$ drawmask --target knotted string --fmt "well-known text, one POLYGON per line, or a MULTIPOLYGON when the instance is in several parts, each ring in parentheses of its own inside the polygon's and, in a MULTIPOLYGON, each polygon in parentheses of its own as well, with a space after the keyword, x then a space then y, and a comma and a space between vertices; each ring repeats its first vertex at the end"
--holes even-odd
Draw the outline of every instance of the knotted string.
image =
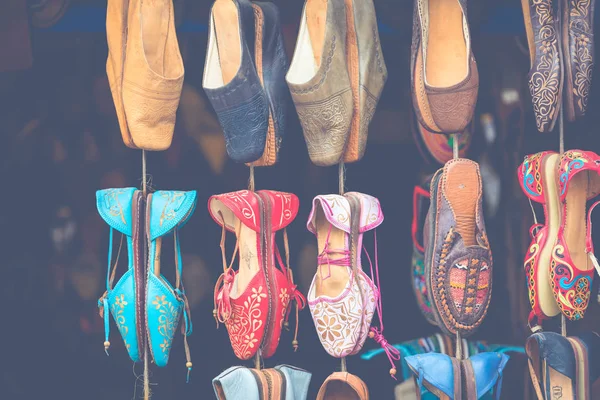
POLYGON ((239 247, 239 239, 241 228, 240 224, 236 229, 236 236, 237 238, 233 255, 229 266, 227 263, 225 251, 225 241, 226 235, 224 218, 220 210, 218 213, 222 222, 222 233, 220 246, 222 251, 223 272, 218 279, 214 289, 214 304, 213 315, 216 321, 217 329, 219 325, 219 322, 224 323, 229 319, 232 313, 232 309, 230 295, 235 278, 235 274, 233 270, 233 266, 239 247))
MULTIPOLYGON (((295 309, 296 323, 294 337, 292 344, 294 351, 297 351, 299 345, 298 341, 299 319, 299 310, 305 309, 306 303, 306 299, 302 293, 298 289, 294 282, 293 273, 290 267, 289 260, 289 243, 287 233, 287 229, 284 229, 284 247, 286 255, 286 264, 283 263, 279 249, 277 245, 275 247, 275 252, 277 260, 282 271, 284 271, 287 278, 290 290, 290 302, 295 302, 295 309)), ((289 317, 291 309, 288 302, 284 323, 285 327, 289 326, 289 317)))
POLYGON ((400 354, 399 350, 390 344, 385 338, 383 334, 384 330, 383 314, 382 303, 381 288, 379 275, 377 241, 376 230, 374 230, 374 240, 375 248, 374 252, 375 260, 375 270, 373 270, 373 263, 363 243, 363 249, 369 262, 371 275, 376 281, 377 291, 378 289, 376 308, 380 323, 380 329, 373 327, 370 328, 369 337, 375 340, 384 350, 392 367, 390 370, 390 375, 396 380, 395 373, 396 375, 396 370, 395 361, 400 361, 400 354))
POLYGON ((329 223, 329 227, 324 247, 322 251, 318 256, 318 266, 327 265, 328 269, 328 274, 324 278, 323 273, 321 268, 319 268, 319 272, 322 280, 328 279, 331 275, 331 265, 342 266, 351 266, 351 254, 349 250, 341 249, 330 249, 330 237, 332 230, 333 225, 329 223), (330 256, 334 255, 339 255, 342 257, 332 260, 330 256))

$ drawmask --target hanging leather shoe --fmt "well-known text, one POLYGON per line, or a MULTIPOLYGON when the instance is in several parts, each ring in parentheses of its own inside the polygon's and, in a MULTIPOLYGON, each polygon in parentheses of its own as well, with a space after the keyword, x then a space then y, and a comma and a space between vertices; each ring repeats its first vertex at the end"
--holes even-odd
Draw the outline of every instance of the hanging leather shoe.
POLYGON ((346 12, 344 0, 307 0, 301 17, 299 33, 293 58, 286 78, 302 127, 310 158, 313 163, 320 166, 334 165, 342 161, 350 133, 350 128, 354 112, 353 96, 350 79, 347 69, 347 29, 346 12))
POLYGON ((123 104, 132 143, 126 143, 128 147, 154 151, 165 150, 171 146, 176 116, 184 79, 184 67, 176 35, 172 0, 149 1, 145 0, 129 0, 129 8, 127 32, 127 40, 123 78, 123 104))

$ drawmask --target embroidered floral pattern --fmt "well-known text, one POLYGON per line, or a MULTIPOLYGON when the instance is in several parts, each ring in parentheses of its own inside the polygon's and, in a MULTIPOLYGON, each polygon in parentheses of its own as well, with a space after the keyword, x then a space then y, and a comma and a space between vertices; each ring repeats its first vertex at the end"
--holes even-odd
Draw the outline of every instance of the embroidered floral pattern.
POLYGON ((111 216, 118 217, 120 218, 123 224, 127 225, 127 223, 124 215, 123 208, 119 200, 119 195, 125 193, 125 190, 121 189, 106 189, 104 195, 105 204, 108 209, 111 216))
POLYGON ((159 222, 159 226, 163 225, 164 221, 171 220, 177 217, 177 214, 183 202, 185 194, 184 192, 166 191, 160 191, 160 195, 167 200, 162 210, 159 222))
POLYGON ((130 347, 130 344, 128 344, 126 338, 128 334, 128 327, 126 324, 126 319, 124 315, 126 306, 129 304, 125 299, 124 293, 116 296, 112 304, 111 309, 113 317, 122 336, 124 340, 125 346, 129 351, 130 347))
POLYGON ((561 197, 565 194, 568 182, 576 171, 584 167, 584 163, 585 164, 591 161, 587 157, 583 152, 577 151, 568 151, 562 155, 560 160, 559 171, 560 193, 561 197))
POLYGON ((569 0, 569 32, 571 44, 570 48, 572 53, 571 56, 574 69, 572 72, 573 86, 574 106, 576 106, 576 113, 582 115, 586 112, 589 94, 592 78, 592 74, 594 62, 593 57, 593 30, 590 24, 593 17, 591 14, 591 0, 569 0))
MULTIPOLYGON (((320 297, 313 301, 309 301, 310 310, 321 342, 325 350, 334 357, 343 357, 358 353, 366 340, 375 308, 376 300, 376 289, 368 277, 361 272, 359 280, 365 297, 363 302, 358 284, 351 278, 345 291, 336 301, 329 301, 320 297)), ((315 289, 311 288, 311 292, 315 289)))
POLYGON ((536 281, 536 266, 540 251, 543 234, 540 232, 533 240, 529 247, 528 252, 525 257, 524 266, 527 278, 528 291, 531 308, 538 314, 539 305, 538 303, 536 281))
POLYGON ((158 318, 158 332, 163 338, 163 343, 159 344, 163 353, 169 353, 173 337, 179 321, 180 313, 179 305, 174 305, 168 300, 166 300, 166 295, 158 296, 158 294, 152 302, 152 305, 156 307, 160 314, 158 318))
POLYGON ((542 156, 547 152, 542 152, 527 156, 526 156, 521 166, 521 171, 522 187, 529 196, 536 198, 542 196, 543 187, 541 183, 541 176, 540 169, 542 156))
POLYGON ((539 47, 535 52, 535 58, 532 62, 532 67, 529 78, 529 84, 538 130, 547 131, 552 127, 558 112, 560 81, 560 65, 557 36, 555 27, 551 0, 530 0, 529 5, 532 25, 539 27, 535 40, 539 47))
POLYGON ((261 307, 261 302, 267 298, 263 286, 253 287, 253 288, 243 301, 232 301, 232 315, 225 323, 227 329, 230 337, 232 347, 236 356, 241 359, 249 359, 256 352, 260 336, 264 330, 263 323, 263 311, 261 307))

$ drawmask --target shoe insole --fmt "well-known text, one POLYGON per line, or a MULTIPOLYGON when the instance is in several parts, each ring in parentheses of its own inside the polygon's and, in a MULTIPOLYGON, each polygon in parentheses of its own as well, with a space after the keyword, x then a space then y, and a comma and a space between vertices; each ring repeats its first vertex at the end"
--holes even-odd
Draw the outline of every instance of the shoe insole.
POLYGON ((547 400, 575 400, 573 389, 574 389, 572 380, 568 377, 562 374, 551 367, 547 365, 547 372, 548 386, 550 398, 547 400))
POLYGON ((458 0, 428 0, 428 37, 426 51, 426 66, 425 71, 427 84, 434 87, 449 87, 459 83, 465 79, 468 73, 467 46, 463 28, 463 14, 458 0))
POLYGON ((347 383, 339 381, 333 381, 328 384, 324 397, 325 400, 361 400, 359 396, 354 389, 351 388, 347 383))
POLYGON ((544 198, 547 210, 546 223, 548 230, 546 244, 541 250, 538 263, 536 283, 541 310, 546 315, 550 317, 556 316, 560 311, 556 303, 550 283, 550 273, 551 257, 560 224, 560 208, 558 190, 556 179, 556 168, 559 157, 559 154, 553 154, 543 158, 541 167, 544 198))
POLYGON ((528 366, 531 380, 535 391, 539 400, 543 400, 542 388, 545 377, 542 377, 542 382, 540 382, 541 372, 541 368, 539 356, 539 347, 537 341, 533 339, 526 341, 526 352, 528 356, 528 366))
POLYGON ((454 213, 455 224, 455 229, 460 235, 466 247, 477 245, 475 236, 476 226, 476 216, 479 194, 481 191, 481 183, 476 164, 469 161, 458 161, 448 165, 444 185, 444 194, 454 213))
POLYGON ((167 47, 167 41, 169 33, 170 16, 171 8, 171 0, 146 0, 140 2, 143 45, 146 59, 151 69, 158 74, 162 76, 166 76, 167 60, 165 54, 167 47))
POLYGON ((585 345, 579 338, 573 337, 568 339, 574 351, 576 362, 576 396, 577 400, 590 400, 590 386, 589 377, 590 371, 588 365, 588 353, 585 345))
POLYGON ((579 269, 585 271, 592 269, 594 265, 588 259, 586 252, 586 229, 583 228, 586 226, 586 205, 589 182, 589 172, 583 171, 573 176, 570 181, 567 189, 566 202, 566 220, 564 228, 564 238, 571 257, 575 266, 579 269))
MULTIPOLYGON (((317 297, 322 296, 335 297, 341 294, 346 287, 350 277, 350 267, 324 264, 320 264, 317 269, 315 295, 317 297)), ((345 232, 331 225, 325 217, 322 207, 318 207, 316 213, 316 220, 315 222, 317 229, 318 255, 322 253, 325 247, 329 230, 331 226, 331 232, 329 236, 329 244, 328 248, 331 250, 343 250, 347 248, 345 241, 346 236, 345 232)), ((329 254, 330 260, 335 260, 345 257, 340 254, 329 254)))
POLYGON ((241 65, 241 58, 242 54, 240 33, 239 30, 239 17, 238 10, 235 4, 232 0, 216 0, 213 6, 212 11, 216 34, 216 38, 219 58, 224 85, 228 84, 236 75, 241 65))
POLYGON ((305 9, 306 15, 306 21, 315 59, 315 64, 318 68, 321 63, 325 34, 327 14, 327 6, 328 8, 327 0, 307 0, 305 9))
POLYGON ((243 294, 249 283, 259 270, 259 256, 257 253, 258 244, 257 233, 242 223, 239 232, 239 268, 235 280, 235 294, 231 294, 233 298, 238 297, 243 294))

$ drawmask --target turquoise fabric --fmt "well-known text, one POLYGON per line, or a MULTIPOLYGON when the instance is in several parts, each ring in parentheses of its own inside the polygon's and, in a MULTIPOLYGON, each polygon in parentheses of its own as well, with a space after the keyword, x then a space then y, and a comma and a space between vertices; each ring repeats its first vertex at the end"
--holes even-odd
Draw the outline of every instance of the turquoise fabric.
POLYGON ((504 368, 509 358, 507 355, 499 353, 488 352, 475 355, 469 358, 471 362, 476 380, 477 393, 478 399, 480 399, 494 388, 498 384, 496 392, 494 395, 496 399, 500 398, 502 374, 504 368))
POLYGON ((251 371, 247 368, 239 366, 235 366, 229 368, 214 378, 212 382, 216 397, 219 398, 217 387, 219 386, 223 391, 226 400, 244 399, 245 400, 261 400, 259 397, 259 393, 256 381, 251 371))
POLYGON ((406 357, 406 362, 417 379, 417 385, 419 389, 423 389, 423 382, 426 381, 447 395, 450 399, 454 399, 454 373, 451 358, 445 354, 433 353, 427 353, 406 357))
MULTIPOLYGON (((163 368, 168 362, 169 356, 174 335, 179 325, 179 321, 183 312, 186 336, 192 333, 192 324, 184 308, 185 293, 179 288, 174 288, 162 275, 156 277, 152 261, 148 269, 146 306, 147 316, 147 325, 149 337, 149 346, 156 365, 163 368)), ((196 201, 196 191, 158 191, 149 196, 148 207, 150 207, 150 221, 148 229, 150 233, 149 261, 156 259, 156 239, 182 227, 189 219, 195 209, 196 201)), ((177 267, 180 277, 182 273, 182 262, 178 236, 174 234, 175 240, 177 267)))
POLYGON ((308 371, 287 365, 281 365, 274 368, 280 371, 284 374, 286 381, 286 400, 305 400, 307 397, 309 387, 312 374, 308 371))
POLYGON ((110 326, 108 314, 112 315, 114 320, 123 339, 129 355, 134 362, 140 361, 136 327, 135 298, 135 283, 133 277, 133 254, 132 231, 132 204, 136 188, 119 188, 100 190, 96 192, 96 202, 98 213, 110 227, 107 276, 106 280, 107 292, 106 298, 99 302, 98 306, 104 308, 105 341, 109 341, 109 332, 110 326), (113 241, 113 229, 125 235, 128 257, 128 270, 117 282, 114 288, 110 288, 110 274, 112 265, 113 241))

